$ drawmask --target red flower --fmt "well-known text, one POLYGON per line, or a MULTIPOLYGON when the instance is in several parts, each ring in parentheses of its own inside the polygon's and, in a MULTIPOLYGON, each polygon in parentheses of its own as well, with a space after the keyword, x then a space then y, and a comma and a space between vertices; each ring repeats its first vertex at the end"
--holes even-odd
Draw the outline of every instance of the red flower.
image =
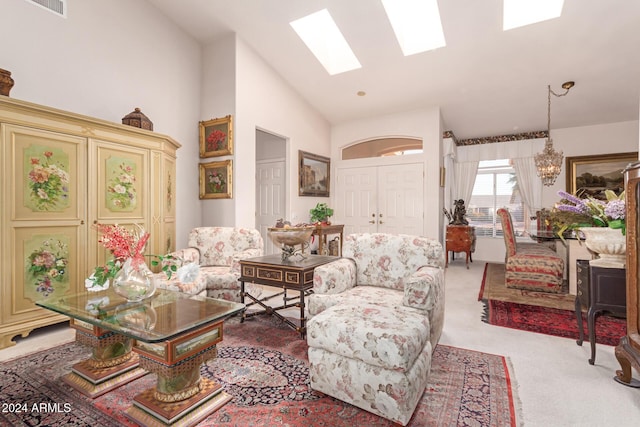
POLYGON ((216 151, 220 149, 220 146, 226 137, 226 134, 218 129, 214 129, 209 135, 206 140, 207 144, 207 151, 216 151))
POLYGON ((45 152, 44 153, 45 157, 49 158, 53 156, 53 153, 51 151, 47 151, 45 152))

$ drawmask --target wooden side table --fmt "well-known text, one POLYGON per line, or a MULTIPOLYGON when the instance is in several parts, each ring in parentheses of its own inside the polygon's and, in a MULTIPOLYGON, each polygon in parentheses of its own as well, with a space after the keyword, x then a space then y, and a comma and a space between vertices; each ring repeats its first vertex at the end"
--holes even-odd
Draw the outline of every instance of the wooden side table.
POLYGON ((343 235, 344 225, 338 225, 332 224, 330 225, 317 225, 315 229, 312 234, 312 236, 318 236, 319 240, 318 247, 318 255, 325 255, 342 256, 342 251, 343 235), (327 235, 339 234, 339 253, 329 253, 329 245, 327 241, 327 235))
POLYGON ((575 312, 578 323, 579 337, 577 344, 581 346, 584 339, 582 316, 581 311, 582 307, 588 307, 587 318, 588 337, 591 347, 591 355, 589 362, 592 366, 595 362, 596 335, 595 330, 596 315, 606 312, 623 319, 626 315, 626 270, 622 268, 607 268, 590 266, 588 260, 577 260, 576 265, 578 273, 577 294, 575 305, 575 312))
POLYGON ((476 240, 475 231, 475 227, 463 225, 448 225, 446 233, 446 266, 448 266, 448 256, 449 252, 452 252, 452 260, 455 252, 466 252, 466 267, 469 268, 468 264, 472 259, 471 255, 475 250, 475 244, 476 240))

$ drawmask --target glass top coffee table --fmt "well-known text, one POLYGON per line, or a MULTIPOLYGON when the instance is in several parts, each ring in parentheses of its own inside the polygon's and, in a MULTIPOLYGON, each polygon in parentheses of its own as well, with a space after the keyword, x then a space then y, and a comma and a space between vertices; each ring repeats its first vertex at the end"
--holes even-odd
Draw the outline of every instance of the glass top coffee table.
POLYGON ((151 298, 140 302, 128 302, 110 289, 95 293, 88 292, 38 301, 36 305, 72 317, 71 325, 76 331, 76 341, 92 347, 92 357, 74 365, 71 372, 63 378, 65 382, 89 397, 96 397, 149 372, 157 374, 157 386, 146 390, 134 398, 133 406, 126 411, 126 416, 142 426, 168 425, 193 426, 232 399, 216 382, 200 376, 200 366, 217 355, 216 344, 222 340, 224 319, 245 309, 243 304, 159 289, 151 298))

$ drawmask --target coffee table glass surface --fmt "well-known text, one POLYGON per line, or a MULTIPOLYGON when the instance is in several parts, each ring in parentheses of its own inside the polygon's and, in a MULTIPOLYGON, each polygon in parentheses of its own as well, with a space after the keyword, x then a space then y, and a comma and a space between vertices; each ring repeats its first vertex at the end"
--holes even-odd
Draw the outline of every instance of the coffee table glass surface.
POLYGON ((138 302, 129 302, 110 289, 98 292, 88 292, 37 301, 37 305, 108 330, 145 342, 152 343, 166 341, 218 319, 224 319, 244 309, 244 304, 182 293, 158 289, 151 298, 138 302))

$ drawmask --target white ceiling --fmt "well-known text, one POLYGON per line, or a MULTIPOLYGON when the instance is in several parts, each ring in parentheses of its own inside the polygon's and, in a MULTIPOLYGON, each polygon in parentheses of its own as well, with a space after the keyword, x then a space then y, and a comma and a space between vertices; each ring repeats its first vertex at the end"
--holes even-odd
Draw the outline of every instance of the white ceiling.
POLYGON ((361 118, 417 109, 440 106, 445 127, 461 139, 543 130, 547 128, 547 85, 560 94, 562 82, 573 80, 577 84, 566 97, 551 99, 551 129, 638 120, 640 77, 640 0, 565 0, 562 17, 553 20, 502 32, 502 0, 440 0, 439 5, 447 47, 404 58, 380 2, 373 0, 147 0, 204 45, 233 31, 270 64, 299 93, 333 125, 361 118), (362 64, 361 69, 330 76, 296 35, 289 22, 324 8, 328 9, 362 64), (355 94, 363 90, 368 94, 362 98, 355 94))

